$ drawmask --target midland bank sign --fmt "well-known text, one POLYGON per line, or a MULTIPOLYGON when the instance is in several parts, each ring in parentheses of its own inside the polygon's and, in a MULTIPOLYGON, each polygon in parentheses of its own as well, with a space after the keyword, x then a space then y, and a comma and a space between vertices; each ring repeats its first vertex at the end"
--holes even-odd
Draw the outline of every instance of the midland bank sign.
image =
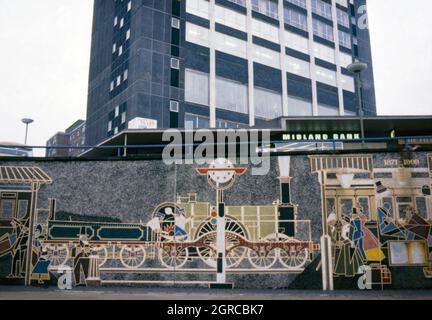
POLYGON ((288 133, 282 135, 282 140, 287 141, 311 141, 332 140, 356 140, 361 139, 360 133, 288 133))

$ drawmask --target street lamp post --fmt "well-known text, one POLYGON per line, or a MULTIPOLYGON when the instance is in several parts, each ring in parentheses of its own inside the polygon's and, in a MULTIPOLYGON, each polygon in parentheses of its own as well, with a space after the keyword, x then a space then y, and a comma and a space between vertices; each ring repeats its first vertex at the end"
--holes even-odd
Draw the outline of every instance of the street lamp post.
POLYGON ((25 143, 23 144, 27 145, 28 129, 29 124, 33 123, 34 121, 34 120, 29 118, 25 118, 23 119, 22 120, 22 124, 23 122, 26 126, 25 141, 25 143))
POLYGON ((362 147, 364 147, 365 132, 364 131, 364 115, 362 93, 362 86, 361 73, 367 70, 368 66, 367 64, 362 62, 357 61, 347 66, 348 70, 356 75, 357 80, 358 102, 359 111, 360 123, 361 131, 362 147))

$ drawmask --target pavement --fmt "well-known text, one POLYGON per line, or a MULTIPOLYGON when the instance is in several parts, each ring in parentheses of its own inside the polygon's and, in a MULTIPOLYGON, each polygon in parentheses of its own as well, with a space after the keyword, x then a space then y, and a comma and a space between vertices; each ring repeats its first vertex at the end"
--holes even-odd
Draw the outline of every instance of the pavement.
POLYGON ((34 287, 10 286, 0 286, 0 300, 116 300, 200 300, 207 301, 230 300, 340 300, 432 300, 432 290, 416 291, 335 291, 331 292, 315 291, 279 290, 231 290, 209 289, 186 289, 164 288, 126 287, 75 288, 70 291, 63 291, 53 287, 47 289, 34 287))

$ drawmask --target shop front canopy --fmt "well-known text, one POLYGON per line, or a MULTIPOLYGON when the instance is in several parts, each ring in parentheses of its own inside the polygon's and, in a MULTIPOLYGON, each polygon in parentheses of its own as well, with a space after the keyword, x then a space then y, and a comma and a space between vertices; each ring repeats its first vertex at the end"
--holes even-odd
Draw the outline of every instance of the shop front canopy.
POLYGON ((49 184, 53 183, 51 177, 45 172, 41 169, 37 167, 10 166, 0 166, 0 183, 30 183, 49 184))

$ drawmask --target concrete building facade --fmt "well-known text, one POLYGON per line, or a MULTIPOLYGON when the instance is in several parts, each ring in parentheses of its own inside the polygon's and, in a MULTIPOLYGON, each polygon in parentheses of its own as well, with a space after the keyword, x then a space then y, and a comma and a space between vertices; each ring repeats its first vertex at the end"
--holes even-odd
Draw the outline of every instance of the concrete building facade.
POLYGON ((366 116, 376 115, 375 97, 369 31, 366 25, 366 2, 362 0, 185 0, 130 1, 124 0, 95 0, 87 118, 87 144, 98 144, 126 129, 203 128, 239 128, 260 125, 278 117, 337 116, 356 116, 358 111, 356 81, 346 67, 356 59, 367 62, 369 68, 362 76, 363 105, 366 116))

